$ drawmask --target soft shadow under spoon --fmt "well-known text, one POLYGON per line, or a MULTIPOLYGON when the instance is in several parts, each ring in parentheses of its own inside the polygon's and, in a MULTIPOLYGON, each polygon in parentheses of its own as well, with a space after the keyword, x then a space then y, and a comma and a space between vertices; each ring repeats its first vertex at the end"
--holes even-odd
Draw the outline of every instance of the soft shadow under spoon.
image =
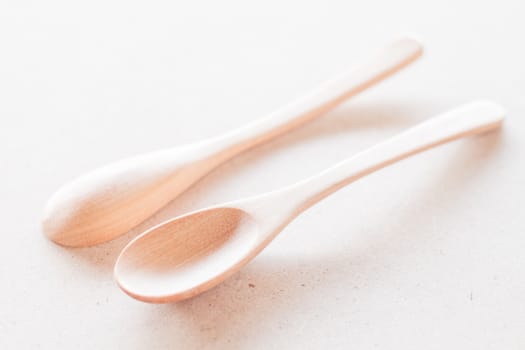
POLYGON ((469 104, 436 117, 354 156, 315 176, 283 189, 258 196, 228 203, 197 211, 165 222, 147 231, 130 242, 122 251, 116 263, 114 274, 119 286, 130 296, 143 301, 157 303, 176 301, 192 297, 216 285, 254 258, 262 249, 299 214, 328 195, 368 174, 409 156, 458 138, 490 130, 499 126, 504 116, 504 110, 495 103, 482 101, 469 104))
POLYGON ((46 235, 56 243, 68 246, 88 246, 111 240, 135 227, 175 198, 210 171, 225 161, 250 148, 261 144, 287 132, 321 115, 344 101, 394 73, 419 57, 422 51, 421 45, 417 41, 410 39, 402 39, 393 43, 364 64, 337 79, 325 84, 315 91, 301 99, 273 113, 266 118, 222 136, 195 144, 142 155, 109 165, 86 175, 66 185, 54 194, 44 209, 43 228, 46 235))

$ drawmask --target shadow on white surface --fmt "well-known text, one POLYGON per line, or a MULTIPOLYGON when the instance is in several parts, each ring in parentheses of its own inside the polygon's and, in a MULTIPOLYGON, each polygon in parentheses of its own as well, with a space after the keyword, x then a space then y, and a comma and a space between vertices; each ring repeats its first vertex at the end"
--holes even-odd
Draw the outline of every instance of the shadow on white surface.
MULTIPOLYGON (((194 347, 225 344, 233 348, 244 348, 256 339, 268 327, 275 327, 286 318, 287 313, 304 313, 310 317, 321 310, 311 307, 324 303, 319 301, 320 294, 330 296, 332 303, 338 304, 337 297, 354 300, 351 304, 358 308, 359 300, 364 295, 376 295, 384 280, 389 278, 388 266, 394 264, 403 255, 411 254, 412 248, 428 247, 431 242, 433 231, 420 223, 432 222, 434 211, 422 211, 420 216, 395 215, 369 223, 373 231, 379 233, 370 238, 364 247, 352 250, 348 244, 340 248, 337 254, 328 253, 317 257, 306 256, 299 262, 297 258, 284 256, 268 256, 260 257, 224 283, 192 299, 174 304, 152 306, 145 317, 152 324, 164 323, 166 314, 178 314, 178 321, 182 319, 186 326, 186 335, 193 338, 189 341, 194 347), (401 233, 390 228, 404 226, 401 233), (363 283, 363 274, 367 282, 363 283)), ((427 190, 410 197, 407 201, 410 208, 405 208, 404 213, 414 212, 424 203, 438 203, 440 207, 450 207, 456 199, 462 196, 462 188, 466 189, 475 177, 498 151, 501 144, 501 132, 496 132, 465 141, 450 156, 450 161, 440 173, 432 174, 436 182, 425 184, 427 190), (440 193, 442 188, 447 188, 446 194, 440 193)), ((169 343, 173 330, 169 325, 165 325, 154 335, 169 343)), ((461 231, 452 231, 449 235, 460 235, 461 231)), ((348 232, 348 236, 361 234, 358 232, 348 232)), ((349 309, 349 319, 353 313, 349 309)))

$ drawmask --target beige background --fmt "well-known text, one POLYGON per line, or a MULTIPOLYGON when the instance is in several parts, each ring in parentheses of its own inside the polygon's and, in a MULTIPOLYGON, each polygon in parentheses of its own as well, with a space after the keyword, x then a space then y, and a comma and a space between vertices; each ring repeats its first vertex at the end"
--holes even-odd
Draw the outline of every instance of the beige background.
POLYGON ((0 252, 0 349, 205 349, 212 348, 291 349, 328 348, 389 349, 525 349, 525 62, 523 1, 385 1, 297 2, 265 1, 256 6, 247 2, 103 1, 6 1, 0 3, 0 210, 2 221, 0 252), (387 168, 337 193, 298 218, 253 263, 222 285, 190 301, 169 305, 145 305, 126 296, 113 284, 111 268, 117 252, 138 232, 165 218, 208 205, 281 187, 310 175, 431 115, 477 98, 491 98, 507 107, 509 114, 502 132, 454 143, 387 168), (129 155, 185 143, 216 135, 262 116, 340 72, 405 31, 419 35, 426 44, 426 55, 414 66, 312 124, 222 166, 139 229, 114 242, 91 249, 65 249, 48 242, 39 231, 39 216, 46 199, 63 183, 88 170, 129 155))

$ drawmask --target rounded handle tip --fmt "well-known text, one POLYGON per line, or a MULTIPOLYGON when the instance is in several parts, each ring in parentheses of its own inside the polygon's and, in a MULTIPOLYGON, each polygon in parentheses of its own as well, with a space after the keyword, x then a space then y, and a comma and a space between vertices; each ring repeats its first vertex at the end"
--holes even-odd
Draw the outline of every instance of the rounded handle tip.
POLYGON ((422 55, 424 51, 424 47, 421 40, 412 35, 407 35, 400 37, 394 42, 393 46, 398 48, 404 52, 408 53, 412 59, 414 59, 422 55))

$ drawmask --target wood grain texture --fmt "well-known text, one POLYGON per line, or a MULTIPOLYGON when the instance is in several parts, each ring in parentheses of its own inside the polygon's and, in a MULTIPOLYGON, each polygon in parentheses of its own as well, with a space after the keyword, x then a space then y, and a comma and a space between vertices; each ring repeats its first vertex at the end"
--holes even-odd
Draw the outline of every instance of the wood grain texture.
POLYGON ((499 127, 506 111, 493 102, 481 101, 466 105, 436 117, 356 155, 315 176, 283 189, 258 196, 208 208, 167 221, 149 230, 136 238, 125 247, 117 261, 114 273, 119 286, 128 294, 137 299, 152 303, 173 302, 192 297, 216 285, 237 271, 257 255, 298 215, 330 194, 351 183, 388 165, 428 149, 459 138, 488 131, 499 127))
POLYGON ((362 91, 411 63, 421 55, 422 47, 417 41, 410 39, 401 39, 392 44, 360 66, 337 79, 325 84, 315 91, 275 112, 266 118, 222 136, 195 144, 138 156, 115 163, 94 171, 67 184, 56 192, 47 203, 43 216, 43 228, 45 235, 58 244, 77 247, 95 245, 115 238, 131 229, 152 215, 221 163, 252 147, 259 145, 322 115, 342 102, 362 91))

